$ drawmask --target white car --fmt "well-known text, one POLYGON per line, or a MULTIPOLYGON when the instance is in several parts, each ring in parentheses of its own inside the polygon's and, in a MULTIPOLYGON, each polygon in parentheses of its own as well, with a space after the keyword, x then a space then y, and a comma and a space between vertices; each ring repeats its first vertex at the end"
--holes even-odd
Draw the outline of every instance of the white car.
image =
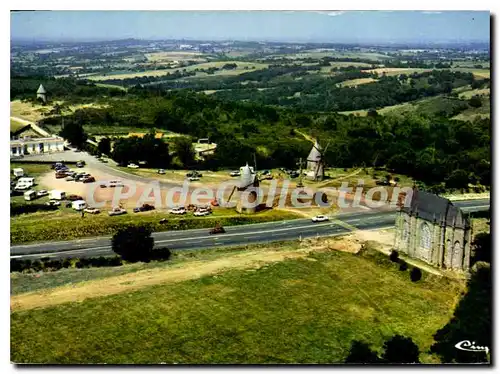
POLYGON ((156 172, 159 174, 165 174, 166 173, 164 169, 160 169, 156 172))
POLYGON ((37 197, 47 196, 49 194, 47 190, 41 190, 37 192, 37 197))
POLYGON ((318 215, 312 218, 312 222, 320 222, 329 221, 329 217, 324 215, 318 215))
POLYGON ((177 214, 181 215, 182 214, 186 214, 186 209, 183 207, 177 207, 179 208, 174 208, 170 210, 169 211, 170 214, 177 214))
POLYGON ((60 206, 61 204, 61 202, 56 200, 51 200, 47 202, 46 201, 46 205, 51 206, 60 206))
POLYGON ((189 177, 188 180, 191 181, 198 181, 201 179, 198 177, 189 177))
POLYGON ((90 207, 88 207, 84 209, 84 212, 91 214, 96 214, 100 213, 100 210, 96 208, 90 207))
POLYGON ((241 175, 240 171, 232 171, 230 174, 230 176, 235 177, 235 176, 239 176, 241 175))
POLYGON ((126 167, 131 168, 135 168, 133 169, 139 168, 139 166, 133 163, 131 163, 126 167))
POLYGON ((211 211, 207 210, 199 210, 193 213, 194 216, 206 216, 211 214, 211 211))
POLYGON ((114 210, 108 211, 108 215, 111 216, 113 216, 125 214, 128 212, 124 209, 119 207, 116 207, 112 209, 114 210))

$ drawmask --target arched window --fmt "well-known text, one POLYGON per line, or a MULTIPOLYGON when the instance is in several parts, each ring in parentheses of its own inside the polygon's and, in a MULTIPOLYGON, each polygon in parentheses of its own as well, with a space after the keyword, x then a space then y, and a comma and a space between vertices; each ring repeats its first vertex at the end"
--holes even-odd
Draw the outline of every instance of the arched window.
POLYGON ((410 229, 408 221, 405 220, 403 224, 402 239, 403 242, 407 242, 409 237, 409 233, 410 229))
POLYGON ((423 223, 421 227, 420 247, 426 249, 430 249, 431 247, 431 232, 429 227, 427 223, 423 223))
POLYGON ((462 247, 459 241, 455 241, 453 248, 452 267, 455 269, 460 269, 462 268, 463 256, 462 247))

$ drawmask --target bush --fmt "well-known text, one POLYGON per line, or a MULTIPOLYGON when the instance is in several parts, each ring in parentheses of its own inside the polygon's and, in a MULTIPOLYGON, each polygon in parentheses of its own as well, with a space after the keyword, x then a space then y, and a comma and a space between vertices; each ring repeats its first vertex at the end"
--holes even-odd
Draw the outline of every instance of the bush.
POLYGON ((32 213, 40 211, 51 211, 56 210, 59 208, 56 206, 50 206, 43 204, 39 203, 23 204, 15 204, 11 203, 10 206, 10 215, 12 216, 16 216, 22 214, 32 213))
POLYGON ((154 244, 154 240, 151 236, 152 231, 150 227, 142 225, 144 226, 130 226, 121 228, 112 236, 112 248, 114 252, 121 256, 124 260, 132 262, 142 261, 151 258, 154 244))
POLYGON ((400 259, 399 261, 400 265, 399 270, 402 271, 406 271, 408 269, 408 265, 405 261, 400 259))
POLYGON ((419 363, 419 349, 417 345, 413 342, 411 338, 405 337, 399 335, 395 335, 384 343, 384 347, 385 351, 381 358, 388 363, 419 363))
POLYGON ((381 362, 376 352, 372 351, 367 343, 359 341, 353 341, 350 349, 349 354, 345 360, 345 363, 360 364, 369 364, 381 362))
POLYGON ((398 262, 399 256, 399 255, 398 251, 394 250, 392 250, 389 256, 390 260, 393 262, 398 262))
POLYGON ((164 247, 160 248, 157 248, 152 251, 151 259, 154 260, 160 261, 164 261, 169 260, 171 256, 171 252, 168 248, 164 247))
POLYGON ((420 269, 416 267, 413 267, 410 273, 410 278, 412 282, 416 282, 420 280, 422 277, 422 273, 420 269))
POLYGON ((72 266, 71 261, 70 259, 66 258, 65 258, 62 263, 62 265, 64 268, 68 268, 72 266))

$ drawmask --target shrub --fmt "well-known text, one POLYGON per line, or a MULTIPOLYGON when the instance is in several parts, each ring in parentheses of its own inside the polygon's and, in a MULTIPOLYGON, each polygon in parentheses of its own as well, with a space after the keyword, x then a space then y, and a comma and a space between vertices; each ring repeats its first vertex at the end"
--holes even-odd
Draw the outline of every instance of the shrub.
POLYGON ((151 258, 152 260, 163 261, 169 260, 171 256, 171 252, 168 248, 164 247, 160 248, 157 248, 153 250, 151 258))
POLYGON ((345 360, 345 363, 358 364, 369 364, 381 362, 376 352, 372 351, 369 345, 363 342, 359 341, 353 341, 350 349, 349 354, 345 360))
POLYGON ((35 260, 31 265, 31 269, 36 272, 41 271, 43 269, 43 265, 41 261, 39 260, 35 260))
POLYGON ((391 363, 419 363, 419 349, 417 345, 413 342, 411 338, 404 337, 399 335, 395 335, 384 343, 384 347, 385 351, 381 358, 386 362, 391 363))
POLYGON ((40 211, 51 211, 56 210, 59 208, 56 206, 50 206, 43 204, 39 203, 23 204, 12 204, 11 202, 10 209, 10 215, 12 216, 16 216, 22 214, 32 213, 40 211))
POLYGON ((401 271, 405 271, 409 268, 408 267, 407 263, 403 260, 400 259, 399 264, 400 262, 400 265, 399 270, 401 271))
POLYGON ((62 265, 64 268, 68 268, 72 266, 71 261, 70 259, 66 258, 62 261, 62 265))
POLYGON ((398 262, 399 256, 399 255, 398 251, 394 250, 392 250, 389 256, 390 260, 393 262, 398 262))
POLYGON ((142 261, 151 258, 154 244, 154 240, 151 236, 152 231, 150 227, 144 226, 127 226, 119 229, 112 237, 112 248, 114 252, 121 256, 124 260, 132 262, 142 261))
POLYGON ((412 282, 416 282, 420 280, 422 277, 422 273, 420 269, 416 267, 413 267, 410 273, 410 278, 412 282))

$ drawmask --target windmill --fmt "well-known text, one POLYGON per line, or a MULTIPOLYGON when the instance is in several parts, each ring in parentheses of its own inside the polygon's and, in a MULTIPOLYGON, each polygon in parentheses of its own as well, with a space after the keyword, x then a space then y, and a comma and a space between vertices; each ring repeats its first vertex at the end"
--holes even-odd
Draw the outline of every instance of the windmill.
POLYGON ((324 155, 329 147, 330 141, 323 150, 318 141, 316 140, 307 158, 307 174, 306 172, 307 178, 316 181, 321 181, 324 177, 324 167, 325 169, 324 155))

